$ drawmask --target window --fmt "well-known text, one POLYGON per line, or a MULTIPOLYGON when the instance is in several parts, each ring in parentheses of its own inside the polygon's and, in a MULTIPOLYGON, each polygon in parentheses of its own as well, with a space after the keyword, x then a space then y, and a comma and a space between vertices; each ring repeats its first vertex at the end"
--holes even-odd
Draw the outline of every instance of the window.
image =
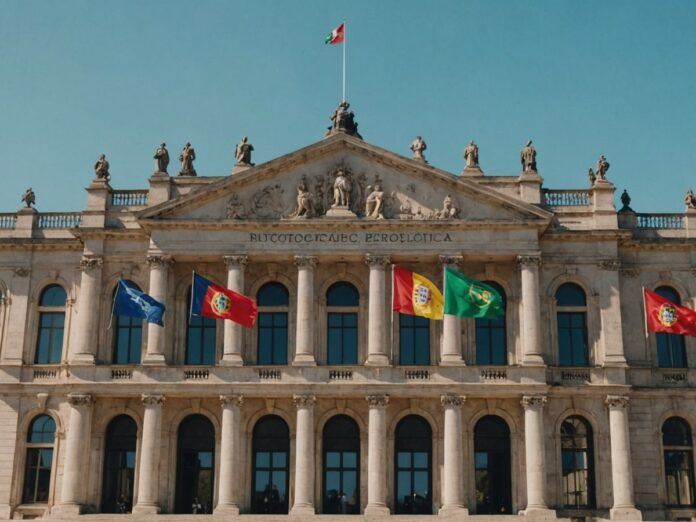
POLYGON ((690 426, 682 419, 675 416, 665 421, 662 428, 665 474, 666 482, 667 504, 671 506, 694 506, 694 482, 692 436, 690 426))
POLYGON ((594 489, 594 469, 592 429, 588 422, 578 416, 571 416, 564 420, 561 426, 561 450, 563 485, 563 503, 565 508, 593 508, 595 500, 594 489))
POLYGON ((503 289, 499 284, 489 281, 484 282, 495 289, 502 296, 504 313, 500 316, 494 319, 482 318, 475 319, 476 346, 476 364, 481 365, 507 365, 506 318, 505 312, 506 308, 506 295, 503 289))
MULTIPOLYGON (((187 310, 187 327, 185 364, 190 365, 214 365, 216 357, 216 329, 217 323, 215 319, 201 316, 193 316, 187 310)), ((187 303, 191 303, 191 290, 189 287, 187 303)))
POLYGON ((357 364, 358 340, 358 317, 359 293, 354 286, 346 282, 339 282, 332 285, 327 291, 328 333, 328 354, 327 361, 329 365, 352 364, 357 364))
POLYGON ((423 317, 403 314, 399 314, 399 340, 400 348, 399 363, 402 365, 430 365, 430 319, 423 317))
POLYGON ((257 293, 257 301, 259 308, 257 324, 258 331, 257 350, 258 365, 287 365, 288 325, 288 315, 289 295, 287 290, 281 283, 271 282, 263 285, 257 293))
POLYGON ((397 426, 395 432, 395 513, 400 514, 432 514, 432 496, 431 492, 432 476, 432 431, 427 421, 420 416, 410 415, 402 419, 397 426))
POLYGON ((35 364, 57 364, 61 362, 65 319, 65 308, 67 297, 65 290, 60 285, 50 285, 44 289, 40 297, 38 310, 39 314, 39 324, 35 364))
POLYGON ((104 471, 102 495, 102 513, 130 513, 132 509, 134 488, 137 426, 134 420, 129 415, 119 415, 112 420, 107 427, 104 463, 104 471))
POLYGON ((287 425, 280 417, 273 415, 267 415, 260 419, 256 424, 253 431, 252 452, 252 513, 271 514, 288 514, 288 485, 289 463, 289 430, 287 425))
POLYGON ((506 422, 500 417, 493 415, 488 415, 478 421, 474 430, 474 452, 476 495, 476 514, 511 514, 511 469, 510 446, 510 433, 506 422))
POLYGON ((213 506, 215 434, 213 425, 204 415, 194 414, 185 418, 179 426, 178 433, 177 466, 175 512, 191 514, 211 514, 213 506))
MULTIPOLYGON (((665 333, 655 333, 656 338, 658 359, 658 366, 664 368, 686 368, 687 366, 684 335, 665 333)), ((666 286, 662 286, 655 289, 655 292, 676 304, 681 304, 681 300, 679 295, 673 288, 666 286)))
MULTIPOLYGON (((114 324, 113 349, 113 364, 139 364, 141 359, 142 334, 143 324, 143 320, 139 318, 126 316, 114 315, 113 320, 114 324)), ((130 287, 141 290, 136 284, 130 281, 124 282, 130 287)), ((114 300, 118 289, 118 285, 114 291, 114 300)))
POLYGON ((359 427, 354 420, 345 415, 337 415, 329 420, 326 424, 323 431, 323 460, 324 464, 323 495, 323 513, 328 514, 359 514, 360 510, 359 483, 360 441, 359 427))
POLYGON ((43 503, 48 501, 50 486, 54 443, 56 426, 53 418, 47 415, 39 415, 32 422, 29 428, 27 438, 27 448, 23 491, 22 498, 22 503, 43 503))
POLYGON ((559 351, 559 366, 589 366, 587 331, 587 310, 585 293, 577 284, 567 283, 560 286, 556 292, 558 347, 559 351))

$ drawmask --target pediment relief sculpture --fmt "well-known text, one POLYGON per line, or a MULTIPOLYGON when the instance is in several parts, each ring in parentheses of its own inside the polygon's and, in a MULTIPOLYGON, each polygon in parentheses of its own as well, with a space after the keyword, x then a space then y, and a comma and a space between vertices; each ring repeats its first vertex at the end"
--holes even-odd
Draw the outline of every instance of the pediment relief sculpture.
POLYGON ((228 202, 227 207, 227 219, 244 219, 246 215, 245 209, 243 204, 238 193, 233 193, 228 202))
POLYGON ((257 192, 253 196, 251 212, 251 217, 266 219, 279 218, 285 213, 285 205, 283 201, 283 197, 284 189, 278 184, 266 186, 257 192))
POLYGON ((309 191, 306 176, 302 175, 300 183, 298 184, 297 191, 296 207, 292 214, 290 214, 289 218, 309 218, 313 217, 315 208, 313 203, 314 195, 309 191))

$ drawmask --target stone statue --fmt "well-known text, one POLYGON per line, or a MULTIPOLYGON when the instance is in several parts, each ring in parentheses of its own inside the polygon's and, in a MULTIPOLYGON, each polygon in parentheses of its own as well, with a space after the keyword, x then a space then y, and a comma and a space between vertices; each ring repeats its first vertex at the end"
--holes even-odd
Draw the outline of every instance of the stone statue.
POLYGON ((109 168, 109 163, 106 159, 104 154, 101 154, 98 159, 96 163, 94 164, 94 168, 96 179, 101 180, 109 181, 110 177, 109 168))
POLYGON ((474 141, 471 141, 464 151, 464 156, 466 163, 466 169, 479 169, 479 151, 477 146, 474 141))
POLYGON ((684 199, 685 205, 687 209, 696 209, 696 196, 692 190, 691 187, 687 192, 684 199))
POLYGON ((427 162, 424 155, 424 151, 427 149, 427 145, 421 136, 417 136, 410 146, 411 151, 412 150, 413 154, 412 158, 416 160, 427 162))
POLYGON ((631 198, 627 191, 627 190, 624 189, 620 197, 621 202, 623 207, 619 210, 622 211, 632 211, 631 207, 630 209, 631 198))
POLYGON ((384 193, 382 187, 382 180, 376 175, 374 186, 368 186, 367 188, 368 194, 365 205, 365 215, 367 218, 384 219, 383 211, 384 209, 384 193))
POLYGON ((601 155, 598 161, 596 169, 596 175, 598 180, 602 181, 606 181, 606 174, 610 166, 606 159, 604 155, 601 155))
POLYGON ((596 180, 596 176, 594 170, 590 167, 588 171, 588 177, 590 185, 591 186, 593 186, 596 180))
POLYGON ((455 206, 454 201, 449 194, 444 198, 443 204, 443 208, 437 211, 435 215, 436 219, 453 219, 459 217, 460 210, 455 206))
POLYGON ((309 218, 313 216, 313 211, 314 207, 313 202, 313 196, 309 191, 306 178, 303 174, 297 188, 297 202, 296 207, 290 217, 295 218, 309 218))
POLYGON ((251 154, 254 149, 253 145, 248 142, 248 138, 245 136, 240 143, 236 145, 235 154, 236 161, 236 165, 249 166, 255 165, 251 162, 251 154))
POLYGON ((165 143, 162 143, 156 150, 153 157, 156 161, 156 168, 155 172, 167 173, 168 164, 170 160, 168 151, 165 143))
POLYGON ((343 168, 339 167, 334 174, 335 179, 333 187, 334 201, 331 208, 340 207, 350 207, 350 198, 352 190, 352 182, 349 175, 347 174, 343 168))
POLYGON ((520 159, 521 159, 522 167, 523 172, 537 172, 536 155, 536 150, 532 144, 532 140, 529 140, 521 152, 520 159))
POLYGON ((227 207, 227 219, 243 219, 245 216, 245 212, 244 207, 241 201, 238 193, 233 193, 228 202, 227 207))
POLYGON ((194 148, 187 142, 179 156, 179 161, 181 162, 181 166, 179 174, 181 176, 196 176, 197 174, 194 168, 193 163, 196 157, 194 148))
POLYGON ((334 112, 331 117, 332 125, 328 129, 327 136, 337 132, 341 132, 355 136, 361 139, 363 138, 358 132, 358 125, 355 121, 355 116, 353 112, 349 110, 350 105, 347 101, 342 101, 334 112))
POLYGON ((21 199, 21 201, 25 204, 25 208, 31 208, 34 204, 35 206, 35 194, 31 187, 26 190, 21 199))

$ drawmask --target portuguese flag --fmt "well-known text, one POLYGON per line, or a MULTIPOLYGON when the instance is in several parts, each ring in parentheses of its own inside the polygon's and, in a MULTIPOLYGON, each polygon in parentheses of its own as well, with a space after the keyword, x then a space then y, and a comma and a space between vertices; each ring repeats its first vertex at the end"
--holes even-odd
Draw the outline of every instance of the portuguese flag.
POLYGON ((248 328, 252 328, 256 322, 257 314, 257 305, 255 300, 251 298, 218 285, 194 272, 191 305, 191 315, 201 316, 219 319, 227 319, 240 324, 248 328))
POLYGON ((696 311, 672 302, 655 292, 644 289, 645 310, 647 326, 650 331, 692 336, 696 336, 696 311))
POLYGON ((443 319, 443 296, 435 285, 428 279, 421 275, 398 266, 394 265, 393 270, 393 310, 408 315, 415 315, 438 320, 443 319))
POLYGON ((504 314, 504 307, 502 297, 495 289, 488 285, 471 279, 454 269, 446 266, 445 270, 444 297, 444 313, 461 317, 488 318, 494 318, 504 314))
POLYGON ((325 44, 338 44, 344 42, 345 36, 345 30, 344 23, 343 23, 326 35, 325 44))

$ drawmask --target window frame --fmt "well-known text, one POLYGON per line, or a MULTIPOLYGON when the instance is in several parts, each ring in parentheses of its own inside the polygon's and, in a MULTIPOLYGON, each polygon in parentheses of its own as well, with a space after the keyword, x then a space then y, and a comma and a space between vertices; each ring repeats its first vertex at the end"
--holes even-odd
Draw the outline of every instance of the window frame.
MULTIPOLYGON (((23 453, 23 458, 21 470, 22 476, 21 487, 18 492, 20 504, 35 506, 39 505, 48 505, 52 503, 53 489, 55 483, 56 463, 57 454, 56 447, 56 435, 59 429, 59 424, 53 416, 47 412, 38 412, 33 416, 28 424, 23 437, 24 444, 23 453), (29 455, 30 451, 41 450, 43 449, 50 449, 52 453, 46 501, 27 501, 24 495, 28 473, 29 455), (54 424, 53 441, 37 443, 28 441, 33 426, 38 419, 45 416, 52 420, 54 424)), ((35 498, 39 481, 35 477, 34 494, 35 498)))
MULTIPOLYGON (((686 337, 681 334, 674 334, 663 332, 654 332, 654 354, 656 366, 661 369, 685 369, 689 367, 688 351, 686 345, 686 337), (660 349, 661 339, 666 345, 671 365, 662 365, 660 361, 660 349), (683 358, 683 365, 674 365, 674 351, 680 350, 683 358)), ((659 284, 654 287, 654 292, 678 304, 682 305, 682 293, 670 284, 659 284), (673 296, 665 296, 661 291, 665 293, 669 292, 673 293, 673 296)))
MULTIPOLYGON (((592 348, 590 345, 590 300, 588 292, 584 286, 575 281, 564 281, 556 287, 553 295, 554 309, 554 318, 555 326, 554 330, 555 338, 555 348, 556 366, 566 368, 587 368, 592 366, 593 362, 592 348), (581 315, 583 320, 583 339, 585 346, 585 354, 586 360, 584 364, 563 364, 561 354, 561 338, 560 333, 561 327, 559 319, 561 314, 568 315, 581 315), (558 305, 558 293, 565 285, 571 285, 576 287, 583 293, 585 302, 584 306, 576 305, 558 305)), ((572 343, 573 336, 572 332, 580 328, 571 326, 564 329, 570 330, 571 348, 571 360, 574 354, 572 343)))
POLYGON ((393 507, 393 515, 406 515, 413 514, 432 515, 433 508, 435 504, 435 498, 433 490, 433 482, 436 464, 433 460, 434 453, 433 448, 435 438, 432 427, 426 418, 417 413, 409 413, 398 420, 394 427, 393 436, 393 469, 392 497, 394 502, 393 507), (399 493, 398 489, 399 485, 398 475, 400 470, 404 470, 408 472, 411 492, 413 491, 414 477, 415 471, 427 469, 428 477, 429 507, 430 507, 430 513, 411 513, 400 511, 399 493), (407 450, 399 447, 399 440, 414 440, 425 441, 427 437, 417 437, 413 436, 405 437, 399 437, 398 432, 402 424, 410 418, 417 418, 423 425, 428 427, 429 433, 429 443, 426 451, 414 450, 411 449, 407 450), (427 453, 428 463, 426 468, 415 467, 413 453, 427 453), (410 453, 410 463, 408 467, 400 467, 399 462, 399 453, 410 453))
POLYGON ((503 285, 497 281, 488 279, 483 282, 497 290, 503 299, 504 311, 501 325, 494 325, 493 322, 501 319, 483 319, 473 318, 473 332, 473 357, 474 365, 485 366, 505 366, 510 365, 509 340, 508 339, 508 317, 510 310, 507 293, 503 285), (478 358, 479 352, 478 338, 479 336, 479 328, 487 330, 489 341, 489 358, 494 353, 494 349, 492 339, 493 330, 502 330, 503 348, 503 356, 504 362, 490 362, 488 363, 480 362, 478 358))
POLYGON ((185 292, 186 300, 186 306, 184 310, 185 316, 184 324, 183 347, 183 353, 182 364, 188 366, 216 366, 218 357, 218 330, 219 320, 202 316, 193 316, 189 313, 189 309, 191 300, 192 287, 190 284, 185 292), (189 362, 189 342, 191 338, 191 329, 197 330, 201 343, 200 362, 189 362), (205 350, 204 342, 206 338, 206 331, 209 335, 212 328, 213 332, 212 361, 210 364, 203 362, 205 350), (200 320, 200 324, 191 325, 191 319, 200 320))
POLYGON ((341 483, 344 481, 342 475, 344 471, 354 471, 356 480, 356 491, 355 506, 358 510, 354 513, 345 513, 357 515, 360 514, 361 502, 361 497, 360 493, 361 485, 361 432, 359 424, 353 418, 348 415, 338 413, 327 420, 322 429, 321 436, 322 447, 321 456, 322 473, 321 478, 321 510, 322 514, 337 514, 328 512, 326 503, 327 481, 327 471, 338 471, 341 475, 341 483), (333 421, 337 421, 339 417, 344 417, 348 419, 353 423, 358 437, 337 437, 327 436, 327 429, 333 421), (355 449, 344 449, 328 448, 327 440, 346 439, 352 439, 351 442, 355 444, 355 449), (355 467, 345 467, 343 461, 344 453, 354 452, 356 457, 355 467), (337 467, 328 465, 327 453, 340 453, 340 465, 337 467))
MULTIPOLYGON (((120 316, 113 315, 112 322, 113 332, 111 336, 111 346, 110 363, 113 365, 137 365, 142 362, 144 342, 145 338, 145 320, 136 317, 120 316), (127 328, 129 340, 128 343, 128 362, 117 362, 118 345, 121 333, 120 328, 127 328), (131 361, 131 355, 134 348, 132 345, 132 329, 140 329, 140 337, 139 356, 137 361, 131 361), (129 322, 127 325, 121 326, 118 324, 122 317, 129 322), (139 321, 140 327, 136 326, 139 321)), ((118 288, 118 282, 112 292, 112 311, 118 288)), ((141 287, 132 280, 126 281, 134 286, 139 290, 142 291, 141 287)))
POLYGON ((395 312, 397 319, 397 325, 396 326, 398 333, 397 337, 398 341, 398 364, 402 366, 428 366, 432 364, 431 352, 433 343, 431 338, 433 329, 432 321, 429 318, 395 312), (416 331, 426 329, 427 346, 423 349, 426 356, 426 362, 416 362, 418 349, 416 341, 416 331), (413 331, 412 335, 413 343, 413 357, 412 361, 404 361, 404 337, 403 333, 405 329, 409 329, 413 331), (413 325, 404 326, 402 323, 404 316, 413 320, 413 325), (416 325, 420 321, 425 325, 416 325))
POLYGON ((280 366, 289 364, 290 358, 289 350, 290 342, 290 302, 291 304, 290 292, 286 285, 279 281, 275 280, 263 282, 256 292, 256 296, 258 305, 258 316, 256 328, 254 330, 255 336, 256 364, 263 366, 280 366), (274 324, 270 327, 271 331, 271 362, 261 362, 261 322, 262 314, 269 314, 274 324), (269 285, 280 285, 284 290, 287 295, 288 302, 287 305, 262 305, 258 294, 269 285), (282 314, 285 316, 285 362, 277 362, 275 359, 275 353, 273 346, 275 340, 276 328, 282 329, 282 326, 275 325, 276 317, 282 314))
MULTIPOLYGON (((670 509, 693 509, 696 505, 696 489, 694 465, 694 455, 693 432, 691 425, 685 418, 677 415, 669 415, 662 423, 660 427, 661 464, 661 468, 663 476, 664 498, 664 505, 670 509), (686 453, 689 457, 690 471, 689 476, 691 495, 693 500, 691 504, 669 504, 669 487, 666 456, 667 451, 686 453), (690 446, 672 445, 665 445, 664 440, 664 429, 666 424, 673 419, 684 424, 688 431, 690 446)), ((677 488, 677 497, 681 496, 677 488)))
POLYGON ((250 514, 266 514, 261 511, 256 511, 256 477, 258 469, 271 471, 276 470, 282 470, 285 474, 285 503, 284 510, 276 514, 288 514, 290 509, 290 484, 291 480, 290 467, 291 452, 292 446, 291 440, 292 436, 290 430, 288 422, 277 414, 269 413, 262 416, 255 421, 251 433, 251 479, 249 483, 251 487, 250 494, 250 514), (256 430, 260 423, 267 419, 275 421, 280 420, 283 424, 288 437, 261 437, 256 435, 256 430), (270 453, 269 460, 269 467, 257 467, 256 460, 256 456, 258 452, 270 453), (273 467, 273 453, 285 452, 285 467, 273 467), (276 442, 276 447, 269 449, 259 449, 260 441, 273 440, 276 442), (280 443, 277 441, 282 441, 282 449, 280 443))
MULTIPOLYGON (((34 329, 36 337, 34 344, 34 356, 32 360, 34 365, 59 365, 63 363, 66 355, 65 352, 66 338, 68 330, 68 303, 69 299, 68 294, 64 286, 58 283, 49 283, 44 286, 39 293, 35 315, 37 323, 34 329), (58 362, 39 362, 39 359, 42 328, 44 328, 41 323, 43 314, 62 314, 63 318, 61 343, 60 348, 60 356, 58 362), (41 302, 46 292, 53 287, 58 287, 65 293, 65 303, 61 306, 42 305, 41 302)), ((50 355, 53 351, 49 344, 49 361, 50 355)), ((48 329, 52 330, 55 328, 51 325, 48 329)))
MULTIPOLYGON (((564 438, 563 429, 563 425, 567 422, 576 419, 584 425, 586 434, 585 441, 586 449, 572 447, 574 453, 585 452, 586 458, 587 468, 584 468, 587 474, 587 488, 588 504, 584 505, 574 505, 565 503, 565 492, 564 488, 565 482, 560 485, 559 492, 561 499, 559 503, 565 510, 582 510, 595 509, 597 504, 597 476, 595 464, 595 446, 594 428, 590 422, 583 416, 578 414, 572 414, 565 417, 558 426, 558 436, 560 455, 560 476, 563 481, 564 475, 564 461, 563 456, 565 448, 563 442, 564 438)), ((574 471, 579 471, 576 467, 574 471)), ((571 437, 574 439, 578 437, 571 437)))
POLYGON ((361 360, 361 339, 360 339, 362 328, 360 328, 361 318, 361 294, 357 285, 350 281, 346 280, 339 280, 331 283, 327 288, 324 294, 325 305, 325 311, 324 316, 326 336, 325 349, 326 364, 334 366, 352 366, 359 365, 361 360), (339 284, 346 284, 351 286, 357 294, 358 301, 356 305, 351 306, 329 305, 329 293, 332 288, 339 284), (341 324, 340 329, 342 333, 341 346, 341 362, 330 362, 330 350, 331 330, 337 327, 330 326, 332 315, 341 315, 341 324), (343 321, 349 315, 355 315, 355 362, 346 362, 345 349, 344 345, 346 341, 344 337, 346 329, 352 329, 352 327, 343 325, 343 321))

